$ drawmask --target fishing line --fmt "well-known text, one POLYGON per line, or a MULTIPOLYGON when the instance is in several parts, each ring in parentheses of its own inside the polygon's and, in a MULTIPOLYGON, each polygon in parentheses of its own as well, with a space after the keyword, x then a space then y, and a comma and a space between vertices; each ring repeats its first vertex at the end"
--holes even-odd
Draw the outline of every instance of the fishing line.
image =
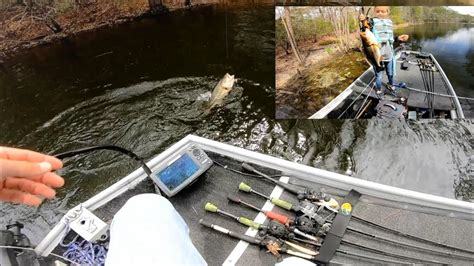
POLYGON ((359 117, 359 113, 360 111, 362 115, 363 109, 363 108, 370 95, 373 90, 373 86, 369 92, 361 105, 361 106, 356 114, 356 116, 354 117, 359 118, 358 115, 359 117))
MULTIPOLYGON (((428 72, 431 78, 430 88, 432 93, 434 93, 435 92, 434 83, 434 73, 435 69, 431 70, 428 69, 428 72)), ((434 104, 435 96, 432 94, 431 95, 431 112, 434 113, 434 104)))
POLYGON ((342 116, 342 115, 346 113, 347 111, 358 99, 366 90, 375 79, 375 76, 374 76, 364 89, 349 105, 338 117, 339 120, 342 116))
MULTIPOLYGON (((59 159, 63 159, 68 157, 72 157, 81 154, 83 154, 98 150, 110 150, 119 152, 128 156, 138 161, 141 165, 147 176, 151 179, 152 172, 151 170, 146 164, 143 159, 131 151, 121 147, 114 145, 99 145, 95 146, 92 146, 74 150, 61 153, 55 155, 51 155, 59 159)), ((161 195, 159 189, 156 189, 156 193, 160 195, 161 195)))
POLYGON ((225 36, 226 52, 226 59, 228 59, 228 29, 227 14, 228 10, 227 9, 227 0, 225 2, 225 36))

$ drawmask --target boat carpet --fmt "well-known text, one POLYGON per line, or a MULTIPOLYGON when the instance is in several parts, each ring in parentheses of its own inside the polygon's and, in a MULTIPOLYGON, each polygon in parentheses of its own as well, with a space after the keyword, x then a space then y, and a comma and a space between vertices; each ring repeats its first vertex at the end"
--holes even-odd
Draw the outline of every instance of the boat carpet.
MULTIPOLYGON (((238 192, 238 186, 241 181, 246 182, 256 190, 269 195, 276 186, 254 177, 249 177, 232 172, 214 164, 199 180, 172 198, 170 200, 189 226, 192 241, 209 265, 223 265, 226 261, 231 265, 274 265, 279 260, 265 250, 255 246, 247 246, 241 256, 235 256, 233 261, 228 261, 229 256, 236 247, 239 241, 200 225, 198 221, 202 218, 239 233, 245 233, 248 229, 229 218, 204 211, 204 205, 209 201, 220 207, 224 211, 254 219, 258 213, 245 207, 229 202, 226 197, 230 194, 237 195, 246 201, 261 207, 265 204, 265 200, 253 194, 238 192)), ((473 234, 474 222, 395 209, 359 202, 354 209, 354 214, 394 229, 450 245, 472 250, 474 246, 474 239, 473 234)), ((423 252, 400 246, 389 244, 350 232, 346 232, 344 239, 375 249, 407 256, 412 258, 433 260, 458 265, 473 265, 471 261, 423 252)), ((94 211, 97 216, 110 223, 113 216, 124 204, 132 196, 143 193, 155 193, 152 181, 146 179, 138 185, 109 203, 94 211)), ((422 246, 426 246, 438 250, 445 250, 404 238, 367 225, 352 219, 349 226, 370 233, 388 238, 422 246)), ((381 263, 380 261, 363 259, 359 257, 336 253, 332 262, 365 265, 369 263, 381 263)), ((232 159, 208 152, 211 158, 233 169, 241 170, 240 162, 232 159)), ((343 244, 340 249, 374 258, 381 258, 395 260, 401 260, 376 254, 343 244)), ((284 191, 280 198, 296 203, 296 197, 284 191)), ((268 174, 279 174, 271 169, 257 168, 268 174)), ((275 206, 274 210, 283 213, 289 213, 275 206)), ((61 246, 54 251, 62 255, 61 246)))
MULTIPOLYGON (((420 69, 417 63, 418 59, 415 54, 409 54, 407 59, 410 63, 408 69, 405 70, 401 68, 402 60, 397 61, 396 73, 394 82, 397 84, 403 82, 407 85, 408 88, 413 88, 417 90, 426 91, 420 69)), ((398 96, 402 96, 408 99, 407 104, 411 107, 426 109, 429 109, 429 99, 426 93, 407 89, 400 89, 398 96)), ((356 92, 359 93, 363 92, 363 95, 367 95, 371 91, 370 97, 377 98, 379 97, 375 94, 375 90, 371 90, 374 85, 374 71, 368 71, 360 77, 360 80, 356 81, 351 89, 356 92), (369 85, 368 89, 366 89, 368 83, 369 85)), ((434 95, 434 108, 437 110, 446 110, 446 111, 455 109, 452 98, 434 95)), ((440 94, 451 95, 448 88, 439 72, 434 72, 434 92, 440 94)), ((387 83, 388 81, 385 71, 382 80, 383 83, 387 83)))

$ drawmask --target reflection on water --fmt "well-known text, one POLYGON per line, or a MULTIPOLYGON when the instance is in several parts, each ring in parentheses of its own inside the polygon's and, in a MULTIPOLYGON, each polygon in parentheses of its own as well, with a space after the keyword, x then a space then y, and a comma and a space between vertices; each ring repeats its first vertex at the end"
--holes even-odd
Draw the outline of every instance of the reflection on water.
MULTIPOLYGON (((411 49, 425 51, 433 54, 449 79, 457 95, 474 98, 474 25, 468 25, 449 23, 427 23, 429 24, 414 25, 395 30, 395 34, 410 34, 410 40, 408 44, 411 49)), ((466 117, 470 118, 474 117, 474 101, 460 100, 466 117)))
MULTIPOLYGON (((0 131, 0 143, 53 153, 96 144, 110 143, 128 148, 148 160, 188 134, 194 134, 278 157, 377 182, 453 198, 468 200, 473 199, 472 168, 472 148, 469 144, 474 127, 473 121, 425 121, 415 124, 398 121, 350 121, 328 120, 306 121, 274 121, 274 6, 227 10, 211 8, 188 10, 82 35, 65 42, 34 49, 8 62, 0 74, 0 131), (206 113, 206 104, 197 98, 212 89, 227 71, 239 78, 234 89, 226 99, 222 108, 206 113), (227 15, 227 22, 227 50, 225 19, 227 15)), ((19 220, 27 225, 25 232, 35 245, 69 208, 97 193, 138 167, 137 163, 122 155, 102 150, 90 156, 77 156, 67 160, 61 173, 66 179, 65 187, 60 189, 56 199, 46 202, 38 209, 0 203, 0 226, 19 220)))

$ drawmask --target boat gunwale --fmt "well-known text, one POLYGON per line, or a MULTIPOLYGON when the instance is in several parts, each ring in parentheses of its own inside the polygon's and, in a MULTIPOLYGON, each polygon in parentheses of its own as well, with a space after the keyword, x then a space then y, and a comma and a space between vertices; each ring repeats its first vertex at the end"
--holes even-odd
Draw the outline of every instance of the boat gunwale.
MULTIPOLYGON (((255 164, 281 171, 286 175, 294 176, 309 182, 348 191, 354 189, 362 194, 361 201, 386 206, 383 201, 395 202, 399 209, 413 210, 424 213, 441 215, 468 220, 474 220, 474 203, 466 202, 409 190, 381 184, 316 168, 238 147, 194 135, 188 135, 168 148, 148 162, 147 165, 151 168, 166 158, 189 144, 199 145, 201 149, 217 153, 237 160, 255 164)), ((68 230, 68 214, 78 208, 86 208, 92 211, 106 204, 128 190, 133 188, 148 177, 141 167, 131 173, 89 199, 68 211, 35 249, 36 254, 47 257, 59 243, 68 230)))

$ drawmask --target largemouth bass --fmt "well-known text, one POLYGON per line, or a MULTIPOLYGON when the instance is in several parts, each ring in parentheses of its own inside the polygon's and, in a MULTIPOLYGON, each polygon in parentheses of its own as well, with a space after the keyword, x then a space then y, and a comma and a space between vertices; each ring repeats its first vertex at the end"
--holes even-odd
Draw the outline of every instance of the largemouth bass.
POLYGON ((224 76, 215 87, 212 93, 209 104, 209 109, 211 109, 222 104, 224 98, 229 94, 233 87, 233 85, 235 81, 234 75, 231 75, 227 73, 224 76))
POLYGON ((365 21, 364 26, 364 27, 360 32, 360 37, 362 41, 363 47, 364 52, 368 61, 377 68, 377 72, 383 69, 382 63, 383 57, 380 50, 381 46, 368 26, 368 25, 365 21))

